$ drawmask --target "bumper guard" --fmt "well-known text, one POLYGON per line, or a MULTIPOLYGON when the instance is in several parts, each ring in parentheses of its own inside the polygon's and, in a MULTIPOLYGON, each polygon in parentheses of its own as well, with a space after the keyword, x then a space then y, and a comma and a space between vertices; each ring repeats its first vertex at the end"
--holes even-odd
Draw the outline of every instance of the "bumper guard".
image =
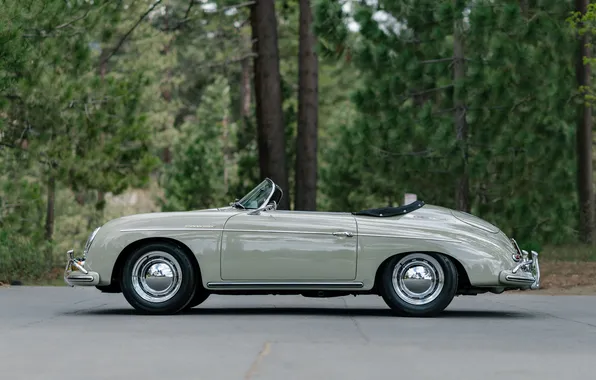
POLYGON ((67 262, 64 274, 64 280, 66 284, 72 287, 77 286, 95 286, 99 284, 99 274, 85 268, 85 258, 75 258, 73 249, 67 252, 67 262))
POLYGON ((509 270, 504 270, 500 272, 499 279, 500 282, 506 285, 513 286, 519 286, 523 289, 537 290, 540 286, 540 268, 538 258, 538 253, 534 251, 531 251, 531 258, 526 250, 521 250, 522 259, 516 266, 509 270))

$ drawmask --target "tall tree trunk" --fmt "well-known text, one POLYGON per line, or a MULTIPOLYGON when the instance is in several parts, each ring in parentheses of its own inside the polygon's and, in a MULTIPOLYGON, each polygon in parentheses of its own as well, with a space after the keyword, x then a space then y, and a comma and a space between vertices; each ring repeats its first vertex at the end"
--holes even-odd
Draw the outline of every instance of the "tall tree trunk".
MULTIPOLYGON (((594 225, 594 204, 592 162, 592 110, 590 105, 583 102, 579 109, 577 123, 577 131, 576 135, 578 168, 577 175, 580 210, 579 220, 580 224, 580 238, 582 242, 589 243, 593 243, 594 225)), ((584 64, 583 59, 590 56, 590 49, 586 45, 589 43, 587 33, 579 37, 579 42, 578 55, 576 61, 576 77, 579 88, 590 86, 590 77, 591 73, 589 64, 584 64)), ((582 15, 586 13, 589 1, 587 0, 576 0, 576 11, 581 12, 582 15)))
MULTIPOLYGON (((166 74, 166 79, 161 91, 162 98, 168 103, 170 103, 173 95, 171 90, 172 72, 172 68, 168 67, 166 74)), ((170 164, 172 160, 171 146, 167 146, 162 149, 162 153, 161 157, 162 161, 166 164, 170 164)), ((176 38, 174 34, 167 42, 161 52, 162 55, 166 55, 170 54, 171 46, 176 38)), ((164 8, 165 29, 168 30, 170 27, 169 7, 165 5, 164 8)))
POLYGON ((299 50, 299 79, 298 112, 298 123, 296 144, 295 189, 295 210, 316 210, 317 181, 317 149, 318 127, 318 59, 315 49, 316 39, 312 29, 313 18, 309 0, 300 0, 299 50))
POLYGON ((251 97, 251 83, 250 62, 250 58, 246 58, 241 61, 242 73, 242 77, 241 100, 241 111, 242 123, 246 128, 246 118, 250 115, 251 97))
POLYGON ((47 190, 47 205, 45 227, 45 240, 52 241, 54 229, 55 213, 55 200, 56 184, 54 175, 51 173, 48 179, 47 190))
MULTIPOLYGON (((454 123, 456 131, 456 139, 461 152, 463 166, 456 185, 456 208, 461 211, 470 212, 469 189, 468 147, 468 128, 466 120, 466 109, 465 102, 460 92, 457 87, 465 78, 465 64, 463 36, 462 33, 463 28, 462 15, 460 14, 455 17, 454 26, 453 48, 454 56, 454 81, 456 88, 454 92, 454 123)), ((457 8, 457 0, 453 0, 455 8, 457 8)))
POLYGON ((222 119, 222 125, 223 129, 221 139, 222 137, 223 157, 223 169, 224 191, 227 195, 229 188, 229 166, 231 159, 230 155, 229 138, 229 119, 226 110, 224 115, 222 119))
POLYGON ((257 113, 257 122, 260 169, 262 178, 269 177, 281 187, 285 195, 278 206, 281 209, 289 209, 289 185, 286 154, 285 130, 283 116, 277 30, 277 23, 274 0, 260 0, 251 6, 251 23, 253 40, 256 40, 253 50, 256 55, 254 59, 254 75, 257 113))

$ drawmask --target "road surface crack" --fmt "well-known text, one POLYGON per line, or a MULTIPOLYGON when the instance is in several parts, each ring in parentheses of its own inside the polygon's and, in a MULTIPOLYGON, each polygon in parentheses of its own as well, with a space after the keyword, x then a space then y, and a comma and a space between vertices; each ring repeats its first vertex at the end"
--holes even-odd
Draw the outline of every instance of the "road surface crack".
POLYGON ((245 375, 245 380, 251 380, 258 370, 261 363, 264 359, 270 352, 271 348, 271 342, 267 341, 264 345, 262 349, 259 353, 255 360, 253 362, 251 366, 248 370, 245 375))
POLYGON ((350 319, 354 325, 359 334, 364 340, 366 344, 370 344, 370 340, 368 336, 364 333, 359 324, 359 323, 350 312, 345 298, 342 298, 343 302, 344 302, 345 308, 348 312, 350 319))

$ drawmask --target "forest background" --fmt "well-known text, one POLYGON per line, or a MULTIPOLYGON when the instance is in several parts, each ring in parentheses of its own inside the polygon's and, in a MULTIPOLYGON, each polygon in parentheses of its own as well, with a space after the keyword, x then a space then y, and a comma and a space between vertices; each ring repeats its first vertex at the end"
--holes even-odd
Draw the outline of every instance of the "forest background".
POLYGON ((0 0, 0 282, 44 283, 60 277, 66 249, 80 249, 92 229, 113 218, 134 213, 198 209, 226 205, 269 176, 283 188, 285 195, 280 209, 354 211, 363 208, 403 204, 407 192, 426 202, 470 212, 495 224, 526 248, 541 251, 547 288, 571 289, 593 285, 596 268, 593 150, 593 39, 596 23, 596 8, 587 0, 368 0, 364 1, 300 0, 0 0))

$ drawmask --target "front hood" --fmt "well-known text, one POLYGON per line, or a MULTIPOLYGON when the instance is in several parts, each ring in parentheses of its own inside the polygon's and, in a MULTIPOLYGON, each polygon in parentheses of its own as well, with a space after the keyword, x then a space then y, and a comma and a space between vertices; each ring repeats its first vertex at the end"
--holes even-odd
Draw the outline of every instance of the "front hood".
POLYGON ((111 220, 102 227, 102 229, 108 228, 109 229, 148 229, 162 229, 196 228, 200 226, 204 228, 222 228, 228 218, 242 211, 232 208, 213 208, 206 209, 189 211, 167 212, 141 213, 122 217, 111 220))

